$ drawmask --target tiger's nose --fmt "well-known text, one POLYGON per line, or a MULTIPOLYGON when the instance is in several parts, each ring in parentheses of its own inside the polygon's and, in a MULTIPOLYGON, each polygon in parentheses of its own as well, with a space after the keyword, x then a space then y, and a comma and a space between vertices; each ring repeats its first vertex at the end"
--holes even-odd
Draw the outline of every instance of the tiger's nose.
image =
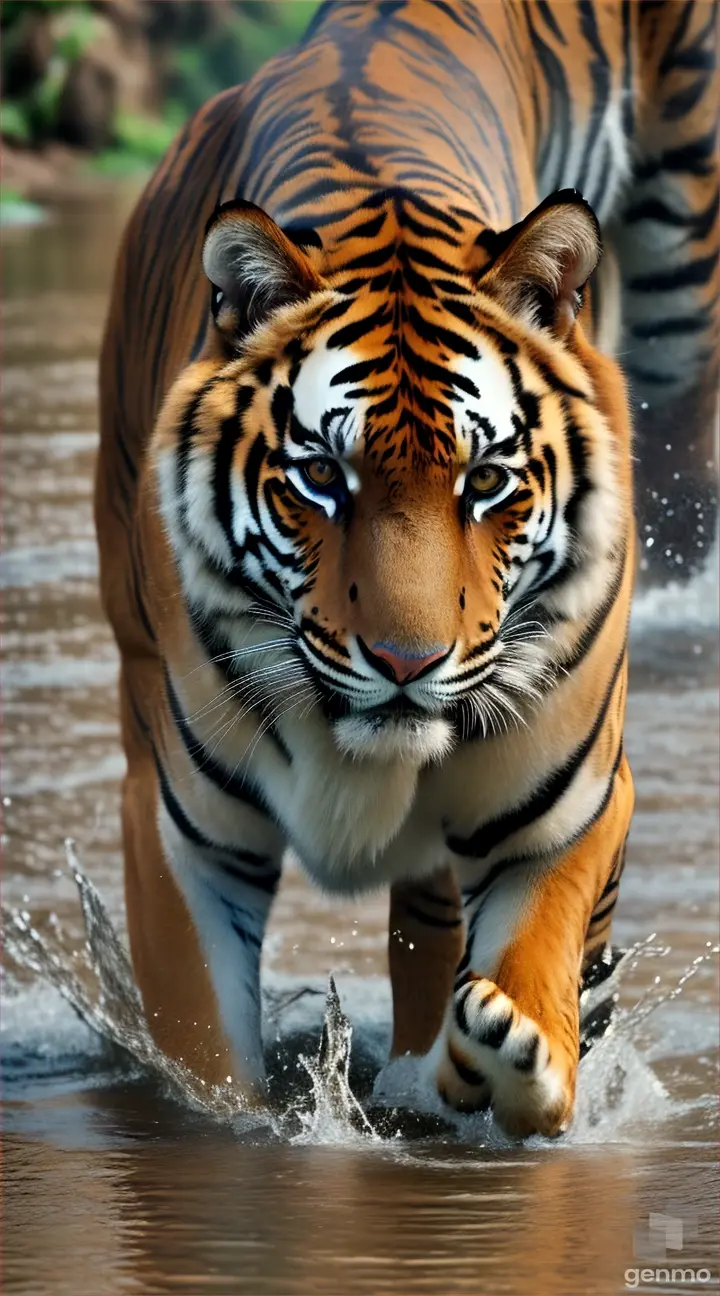
POLYGON ((430 667, 449 655, 451 648, 443 646, 430 652, 409 655, 393 643, 374 643, 371 649, 358 635, 358 642, 365 657, 381 674, 399 684, 404 684, 416 679, 430 667))

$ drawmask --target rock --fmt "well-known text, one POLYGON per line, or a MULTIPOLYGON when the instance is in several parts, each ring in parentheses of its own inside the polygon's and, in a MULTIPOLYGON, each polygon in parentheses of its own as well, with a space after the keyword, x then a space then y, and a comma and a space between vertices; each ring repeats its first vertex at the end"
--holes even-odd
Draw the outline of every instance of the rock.
POLYGON ((7 34, 3 33, 3 97, 20 97, 33 88, 45 75, 48 69, 53 50, 53 40, 47 14, 41 10, 27 8, 7 34))
POLYGON ((56 130, 57 137, 69 144, 92 151, 98 151, 108 146, 112 140, 114 120, 117 108, 118 96, 117 78, 110 69, 91 55, 80 58, 71 65, 61 92, 58 108, 56 130))

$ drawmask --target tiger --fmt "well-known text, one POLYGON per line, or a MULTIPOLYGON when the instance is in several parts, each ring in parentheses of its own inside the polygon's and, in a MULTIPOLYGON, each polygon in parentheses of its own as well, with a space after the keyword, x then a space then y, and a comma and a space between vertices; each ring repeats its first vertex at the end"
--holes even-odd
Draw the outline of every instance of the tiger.
POLYGON ((127 922, 134 971, 155 1042, 211 1085, 231 1081, 248 1105, 267 1103, 259 970, 265 927, 288 851, 323 892, 347 896, 390 892, 388 955, 393 1002, 392 1057, 411 1055, 445 1104, 460 1111, 488 1110, 509 1136, 559 1135, 572 1121, 580 1047, 579 987, 606 965, 635 794, 624 744, 628 621, 639 554, 633 489, 634 420, 644 403, 674 412, 705 408, 718 371, 715 326, 718 245, 714 7, 701 1, 657 3, 334 0, 321 6, 301 42, 207 104, 186 124, 137 203, 119 252, 100 361, 100 441, 95 498, 102 600, 119 646, 121 731, 127 765, 122 797, 127 922), (606 337, 627 351, 625 364, 600 348, 606 337), (603 276, 603 230, 612 236, 603 276))

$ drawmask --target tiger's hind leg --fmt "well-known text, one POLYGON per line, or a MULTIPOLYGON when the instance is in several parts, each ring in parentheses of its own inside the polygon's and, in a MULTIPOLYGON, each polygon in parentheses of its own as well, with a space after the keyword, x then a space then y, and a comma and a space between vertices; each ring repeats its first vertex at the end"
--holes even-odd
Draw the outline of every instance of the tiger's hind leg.
POLYGON ((407 1055, 422 1056, 429 1052, 442 1027, 447 1002, 452 989, 453 977, 463 951, 465 941, 461 897, 452 869, 446 868, 423 882, 396 884, 391 891, 388 950, 393 1003, 393 1031, 391 1058, 407 1055))
POLYGON ((625 761, 617 772, 614 793, 605 811, 589 830, 558 862, 539 874, 524 862, 502 871, 492 884, 474 897, 469 906, 468 949, 459 971, 444 1038, 435 1052, 437 1086, 444 1099, 458 1110, 476 1110, 491 1104, 496 1121, 510 1134, 523 1137, 535 1133, 551 1136, 563 1131, 572 1117, 579 1052, 579 989, 589 932, 594 950, 599 925, 592 921, 604 903, 602 895, 627 832, 632 808, 632 782, 625 761), (506 939, 498 950, 498 938, 510 913, 516 915, 506 939))
POLYGON ((634 168, 609 233, 621 268, 624 327, 619 356, 630 380, 639 464, 637 501, 642 566, 662 576, 681 576, 704 561, 714 534, 716 484, 713 466, 720 356, 718 345, 718 301, 720 242, 720 158, 717 139, 720 92, 717 67, 717 6, 704 0, 638 6, 639 84, 631 104, 634 168))

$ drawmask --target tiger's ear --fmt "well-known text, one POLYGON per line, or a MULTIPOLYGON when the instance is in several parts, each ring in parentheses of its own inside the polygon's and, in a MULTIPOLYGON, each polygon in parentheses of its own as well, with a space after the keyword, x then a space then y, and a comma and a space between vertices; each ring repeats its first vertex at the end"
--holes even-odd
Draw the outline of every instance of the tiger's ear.
POLYGON ((557 336, 564 339, 569 333, 582 302, 582 289, 598 264, 602 249, 599 223, 592 209, 576 190, 568 189, 552 193, 522 221, 503 233, 481 235, 478 241, 493 258, 479 276, 478 286, 495 296, 509 313, 531 326, 548 328, 557 336))
POLYGON ((207 226, 202 256, 204 271, 212 286, 211 310, 216 327, 227 343, 233 346, 279 307, 307 299, 315 291, 324 287, 323 282, 303 248, 318 246, 320 241, 312 231, 301 231, 296 238, 288 237, 268 215, 252 203, 237 200, 223 204, 215 211, 207 226))

